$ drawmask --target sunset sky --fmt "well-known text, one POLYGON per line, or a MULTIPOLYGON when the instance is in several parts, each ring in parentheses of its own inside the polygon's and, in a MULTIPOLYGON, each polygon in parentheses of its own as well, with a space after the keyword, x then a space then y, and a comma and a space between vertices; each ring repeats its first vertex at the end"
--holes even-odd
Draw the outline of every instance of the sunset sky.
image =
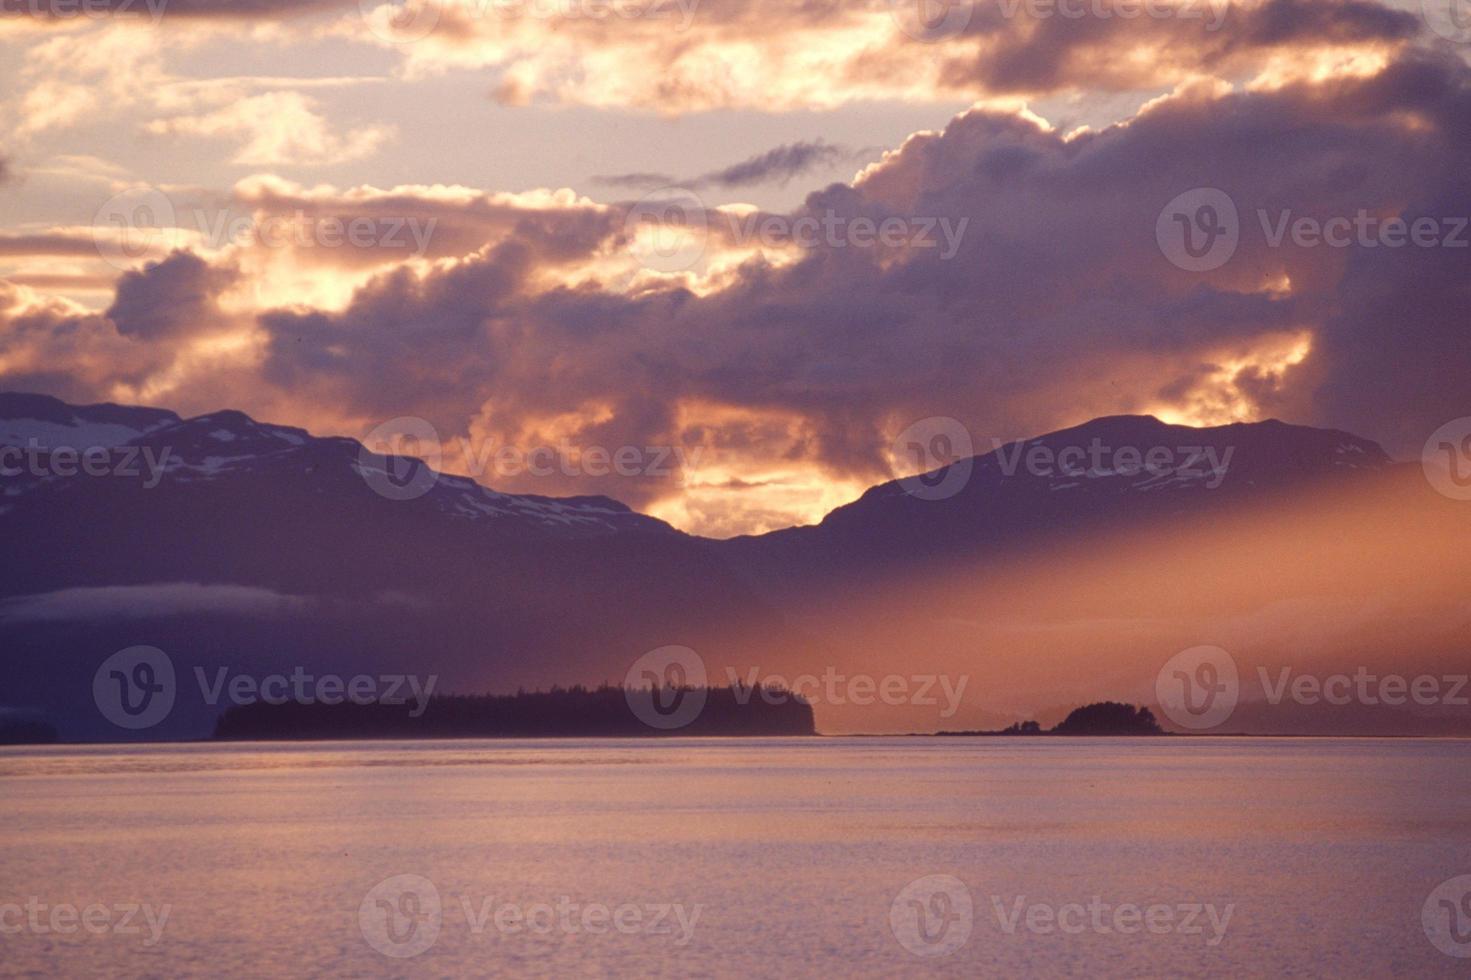
POLYGON ((678 466, 643 476, 482 475, 495 489, 542 494, 605 493, 689 531, 722 537, 810 521, 905 468, 893 440, 917 419, 955 417, 977 448, 1115 413, 1147 413, 1194 425, 1274 417, 1350 430, 1413 458, 1437 426, 1466 412, 1471 385, 1471 67, 1471 15, 1440 0, 1392 7, 1362 0, 1180 1, 1070 0, 1071 17, 1038 0, 937 7, 926 23, 906 3, 742 0, 486 0, 400 5, 317 0, 80 0, 77 6, 0 1, 0 389, 160 406, 189 415, 233 407, 265 420, 359 438, 397 416, 427 419, 444 442, 444 468, 465 473, 464 446, 679 447, 678 466), (1191 270, 1163 241, 1170 203, 1201 188, 1222 192, 1238 212, 1235 252, 1213 268, 1191 270), (1433 221, 1426 243, 1274 241, 1277 229, 1298 218, 1433 221), (838 230, 809 242, 750 232, 805 217, 838 230), (858 220, 905 229, 893 243, 865 240, 858 220), (363 241, 326 241, 328 221, 356 221, 363 241), (670 208, 691 222, 658 227, 670 208))

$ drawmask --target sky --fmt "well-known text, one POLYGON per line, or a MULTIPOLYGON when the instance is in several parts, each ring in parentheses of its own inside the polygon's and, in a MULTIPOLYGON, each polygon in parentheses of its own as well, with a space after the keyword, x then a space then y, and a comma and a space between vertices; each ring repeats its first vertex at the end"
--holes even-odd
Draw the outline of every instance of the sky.
POLYGON ((1272 418, 1350 430, 1410 458, 1445 421, 1465 415, 1471 383, 1471 67, 1471 7, 1463 0, 1388 5, 1362 0, 996 0, 973 4, 724 0, 0 0, 0 388, 201 413, 235 407, 263 420, 372 440, 412 431, 437 439, 443 467, 512 493, 604 493, 694 533, 725 537, 815 521, 875 483, 943 461, 907 457, 908 433, 949 425, 978 448, 1124 412, 1201 425, 1272 418), (549 453, 556 466, 500 465, 498 451, 549 453))

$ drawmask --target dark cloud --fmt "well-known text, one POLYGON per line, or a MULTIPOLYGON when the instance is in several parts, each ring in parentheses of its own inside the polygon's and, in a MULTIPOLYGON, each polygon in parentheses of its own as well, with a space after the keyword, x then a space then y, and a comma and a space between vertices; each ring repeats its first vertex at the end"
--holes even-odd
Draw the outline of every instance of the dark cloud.
MULTIPOLYGON (((259 372, 241 369, 241 407, 261 413, 259 399, 276 399, 282 421, 423 415, 446 436, 475 435, 522 447, 560 439, 599 447, 707 445, 774 461, 821 462, 831 473, 871 480, 887 476, 886 437, 912 420, 939 415, 960 418, 978 438, 1023 436, 1100 415, 1198 403, 1359 431, 1405 453, 1471 402, 1471 346, 1465 342, 1468 249, 1299 246, 1269 242, 1262 220, 1377 215, 1455 219, 1471 212, 1471 69, 1456 58, 1409 50, 1374 77, 1344 77, 1261 90, 1185 89, 1121 125, 1069 137, 1008 113, 978 110, 961 115, 942 132, 917 135, 854 183, 813 193, 790 218, 891 219, 965 227, 950 255, 938 247, 881 248, 842 240, 807 249, 785 266, 750 260, 702 295, 657 278, 632 290, 587 274, 568 286, 558 263, 616 248, 623 233, 617 210, 549 209, 500 226, 498 242, 432 268, 401 268, 374 278, 342 310, 282 309, 258 317, 268 342, 259 372), (1225 192, 1238 210, 1240 242, 1229 262, 1204 273, 1176 267, 1156 239, 1158 216, 1172 197, 1199 187, 1225 192), (1311 342, 1295 359, 1281 356, 1301 336, 1311 342)), ((178 254, 125 280, 108 315, 43 326, 0 320, 0 338, 48 333, 58 365, 90 356, 80 378, 108 377, 80 335, 108 350, 185 332, 221 315, 208 298, 228 282, 178 254)), ((672 479, 499 481, 499 489, 553 493, 603 491, 637 506, 678 491, 672 479)))
POLYGON ((727 167, 682 181, 666 174, 649 172, 593 176, 593 180, 604 185, 649 190, 673 186, 695 189, 712 186, 732 188, 772 183, 784 186, 792 179, 851 155, 851 150, 816 139, 785 144, 727 167))
MULTIPOLYGON (((631 299, 584 287, 534 295, 500 293, 480 314, 502 325, 479 354, 487 363, 464 407, 491 396, 501 412, 555 412, 599 401, 662 425, 680 398, 796 413, 814 422, 804 451, 841 472, 879 474, 885 420, 949 413, 981 432, 1016 435, 1111 411, 1148 410, 1208 382, 1299 420, 1341 424, 1328 396, 1335 386, 1383 393, 1377 405, 1358 409, 1360 432, 1385 433, 1370 417, 1393 416, 1419 432, 1466 392, 1466 383, 1442 384, 1433 400, 1418 394, 1408 370, 1458 349, 1451 314, 1465 287, 1453 271, 1461 254, 1401 251, 1382 259, 1341 249, 1268 246, 1257 211, 1326 217, 1387 208, 1451 214, 1471 211, 1466 179, 1466 68, 1417 55, 1368 80, 1350 79, 1274 92, 1181 96, 1122 126, 1069 139, 1008 115, 972 111, 940 134, 919 137, 855 187, 837 186, 811 196, 799 214, 970 220, 955 257, 943 260, 939 249, 912 249, 901 256, 855 246, 814 249, 789 268, 749 264, 731 286, 702 298, 674 289, 631 299), (1170 197, 1199 186, 1220 187, 1234 198, 1242 219, 1240 250, 1222 269, 1200 275, 1169 263, 1155 240, 1156 218, 1170 197), (1390 323, 1382 304, 1360 302, 1354 328, 1342 322, 1345 294, 1377 291, 1376 278, 1352 275, 1359 262, 1382 262, 1430 276, 1438 285, 1421 284, 1422 302, 1402 305, 1400 317, 1423 312, 1414 326, 1390 323), (1251 364, 1254 349, 1311 329, 1316 352, 1300 366, 1251 364), (1366 338, 1377 332, 1388 344, 1417 334, 1416 354, 1377 358, 1366 338), (1357 376, 1312 383, 1330 361, 1357 376), (1350 360, 1335 351, 1346 342, 1362 354, 1350 360), (1217 376, 1238 360, 1237 376, 1217 376)), ((393 300, 402 324, 461 322, 463 309, 415 302, 422 283, 393 300)), ((424 392, 395 391, 402 404, 445 396, 434 356, 397 373, 424 392)), ((356 336, 350 310, 331 339, 356 336)), ((379 315, 369 337, 394 329, 379 315)), ((674 438, 668 430, 638 432, 640 438, 674 438)))
POLYGON ((1317 47, 1378 44, 1393 47, 1419 36, 1424 23, 1412 12, 1391 9, 1371 0, 1266 0, 1258 5, 1201 1, 1159 6, 1178 12, 1172 16, 1123 15, 1074 17, 1029 15, 1026 0, 1019 0, 1021 13, 1007 18, 1000 7, 978 6, 967 31, 981 42, 974 55, 951 59, 942 74, 946 84, 956 90, 1040 94, 1072 89, 1131 91, 1172 84, 1180 78, 1203 72, 1228 76, 1251 71, 1274 52, 1297 59, 1317 47))
POLYGON ((739 187, 764 183, 778 183, 784 185, 793 178, 840 159, 848 152, 845 148, 819 141, 799 142, 783 145, 742 162, 706 175, 700 180, 725 187, 739 187))
POLYGON ((141 271, 128 271, 118 280, 114 300, 106 314, 121 335, 156 341, 206 331, 221 320, 218 297, 237 277, 236 270, 212 266, 191 252, 175 251, 162 261, 147 263, 141 271))
POLYGON ((639 189, 652 189, 674 185, 678 183, 678 179, 672 175, 654 172, 633 172, 635 173, 604 175, 595 175, 591 178, 594 182, 609 186, 639 189))

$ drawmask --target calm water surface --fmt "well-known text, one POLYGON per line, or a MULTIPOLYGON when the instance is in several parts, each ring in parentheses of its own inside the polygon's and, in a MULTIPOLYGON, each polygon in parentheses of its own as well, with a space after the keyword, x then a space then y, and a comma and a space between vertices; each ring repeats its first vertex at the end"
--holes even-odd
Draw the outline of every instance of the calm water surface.
POLYGON ((0 974, 27 976, 809 976, 1458 976, 1471 975, 1471 962, 1439 951, 1421 921, 1427 907, 1471 955, 1471 901, 1437 886, 1471 870, 1471 743, 1451 741, 1198 739, 1101 740, 896 739, 555 741, 31 748, 0 750, 0 974), (56 905, 92 915, 92 930, 62 917, 50 928, 56 905))

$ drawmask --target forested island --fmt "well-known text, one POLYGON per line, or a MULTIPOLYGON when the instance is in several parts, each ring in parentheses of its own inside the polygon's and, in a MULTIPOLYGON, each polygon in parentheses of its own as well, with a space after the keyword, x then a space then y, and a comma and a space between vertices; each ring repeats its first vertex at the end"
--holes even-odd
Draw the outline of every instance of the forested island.
POLYGON ((758 688, 737 686, 634 691, 616 686, 559 688, 506 695, 434 695, 424 704, 287 702, 275 705, 260 701, 227 709, 217 721, 213 736, 217 740, 309 740, 313 739, 594 737, 816 735, 811 703, 792 692, 765 699, 758 688))
POLYGON ((1062 722, 1050 729, 1043 729, 1037 721, 1020 722, 1002 730, 984 731, 945 731, 937 734, 951 736, 1034 736, 1038 735, 1089 736, 1149 736, 1166 734, 1150 709, 1116 702, 1099 702, 1074 709, 1062 722))

